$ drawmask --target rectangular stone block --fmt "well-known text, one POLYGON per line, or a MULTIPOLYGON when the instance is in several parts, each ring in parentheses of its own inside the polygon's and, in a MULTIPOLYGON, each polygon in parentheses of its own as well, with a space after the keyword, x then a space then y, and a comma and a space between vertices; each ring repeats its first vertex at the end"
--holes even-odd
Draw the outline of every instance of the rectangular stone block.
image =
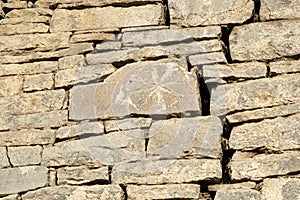
MULTIPOLYGON (((25 16, 21 17, 5 18, 1 20, 1 24, 6 25, 13 25, 23 23, 37 23, 50 24, 51 17, 47 16, 38 16, 26 17, 25 16)), ((13 10, 11 12, 15 11, 17 10, 13 10)), ((9 11, 8 15, 10 13, 9 11)), ((24 10, 23 8, 22 10, 24 10)))
POLYGON ((296 102, 300 100, 300 74, 288 74, 290 75, 275 76, 277 77, 249 81, 218 86, 211 91, 211 113, 219 116, 227 113, 231 111, 236 111, 241 110, 258 108, 267 107, 285 104, 292 102, 296 102))
POLYGON ((57 171, 57 184, 60 185, 66 185, 64 184, 73 185, 78 185, 87 184, 94 181, 102 181, 106 184, 109 180, 108 173, 108 167, 104 167, 93 169, 89 169, 88 167, 84 167, 80 166, 81 167, 69 167, 59 168, 57 171))
POLYGON ((30 18, 41 16, 51 16, 53 14, 53 10, 49 9, 41 8, 30 8, 26 9, 14 9, 8 13, 7 13, 5 17, 8 18, 19 18, 21 17, 25 19, 30 18))
POLYGON ((55 131, 50 129, 39 130, 37 129, 24 129, 22 130, 14 131, 0 132, 0 146, 13 146, 34 145, 40 145, 53 144, 55 140, 55 131))
POLYGON ((248 189, 242 188, 244 189, 223 189, 216 192, 215 200, 229 200, 227 199, 234 200, 248 199, 255 200, 260 200, 261 198, 260 192, 252 189, 248 189))
POLYGON ((269 64, 270 68, 270 71, 271 75, 275 73, 276 74, 280 74, 291 73, 300 72, 300 61, 298 60, 290 60, 286 61, 282 61, 272 62, 269 64))
POLYGON ((233 128, 230 139, 229 143, 231 148, 239 150, 252 150, 260 148, 265 148, 273 150, 288 150, 295 149, 295 150, 300 148, 300 114, 297 114, 286 117, 278 117, 274 119, 266 120, 256 123, 247 123, 233 128))
POLYGON ((43 199, 47 199, 50 197, 53 199, 78 199, 82 200, 101 199, 105 199, 118 200, 123 199, 124 194, 121 188, 117 185, 95 185, 91 186, 60 186, 48 187, 33 191, 30 191, 23 195, 22 194, 22 199, 25 200, 43 199))
POLYGON ((104 124, 106 132, 120 131, 136 129, 144 129, 149 128, 152 122, 152 118, 144 118, 138 117, 140 118, 128 118, 117 120, 108 120, 104 121, 104 124))
POLYGON ((19 34, 36 33, 47 33, 49 28, 49 26, 42 23, 21 23, 19 24, 13 24, 0 25, 0 35, 14 35, 19 34))
POLYGON ((0 98, 0 116, 2 117, 6 117, 14 115, 20 115, 34 113, 43 112, 61 109, 63 106, 66 99, 66 95, 64 90, 59 90, 44 91, 32 93, 26 93, 18 95, 7 97, 0 98))
POLYGON ((70 68, 77 68, 85 66, 85 57, 82 55, 71 55, 73 56, 68 56, 60 58, 58 61, 58 67, 61 71, 62 70, 70 68))
POLYGON ((16 200, 20 199, 20 196, 17 194, 12 194, 14 195, 9 195, 2 198, 0 199, 3 200, 16 200))
POLYGON ((94 41, 100 41, 111 40, 115 40, 115 35, 113 34, 97 32, 93 32, 95 33, 76 34, 72 35, 71 39, 70 40, 71 43, 85 42, 94 41))
POLYGON ((300 44, 294 41, 300 41, 300 36, 299 32, 300 26, 299 20, 285 20, 281 21, 275 21, 249 24, 235 27, 231 33, 229 39, 231 56, 233 60, 238 61, 261 60, 271 59, 278 58, 286 56, 291 56, 299 54, 300 44))
POLYGON ((35 165, 36 165, 40 164, 41 160, 42 151, 42 147, 40 146, 30 146, 28 147, 8 147, 8 156, 12 165, 15 167, 16 166, 35 165))
POLYGON ((97 8, 93 8, 81 10, 72 10, 56 9, 53 14, 50 26, 51 33, 52 32, 73 31, 106 28, 123 27, 141 26, 152 25, 159 25, 162 21, 163 10, 161 5, 147 5, 143 6, 124 8, 113 7, 97 8), (118 15, 114 15, 114 13, 119 13, 118 15))
POLYGON ((112 182, 115 184, 154 184, 177 183, 182 183, 195 182, 205 180, 220 180, 222 175, 220 161, 211 159, 200 159, 178 160, 150 160, 152 159, 139 162, 123 163, 119 165, 114 166, 112 174, 112 182))
POLYGON ((5 147, 0 147, 0 168, 8 167, 10 166, 9 161, 7 155, 7 151, 5 147))
POLYGON ((166 185, 152 185, 154 186, 148 185, 128 185, 127 188, 128 200, 132 200, 139 199, 139 200, 154 199, 199 199, 200 193, 200 186, 195 184, 168 184, 166 185))
POLYGON ((22 91, 23 79, 21 76, 9 76, 5 77, 0 77, 0 98, 2 97, 11 96, 15 95, 21 92, 22 91))
POLYGON ((29 166, 27 167, 14 168, 4 169, 0 169, 0 195, 5 195, 17 193, 35 189, 46 186, 48 177, 48 170, 46 167, 40 166, 29 166))
POLYGON ((219 26, 208 26, 206 27, 198 27, 186 28, 174 29, 178 32, 182 33, 182 34, 191 36, 192 38, 197 40, 210 39, 217 39, 221 33, 221 27, 219 26))
POLYGON ((252 180, 261 180, 266 177, 284 175, 299 171, 300 167, 300 151, 292 151, 290 152, 285 152, 281 154, 270 154, 264 155, 266 154, 253 155, 253 153, 241 153, 239 152, 235 153, 230 163, 231 168, 232 172, 232 180, 246 180, 244 179, 252 180))
POLYGON ((204 54, 194 55, 188 57, 190 62, 192 66, 202 65, 209 64, 223 63, 226 64, 227 62, 227 61, 223 52, 217 52, 213 53, 208 53, 204 54))
POLYGON ((25 76, 24 80, 24 84, 23 87, 24 91, 33 91, 38 90, 51 89, 54 85, 54 75, 52 74, 39 74, 37 75, 25 76))
POLYGON ((215 25, 233 23, 242 23, 251 17, 254 6, 254 3, 251 1, 243 0, 233 1, 235 0, 223 1, 216 1, 211 0, 207 1, 197 0, 189 0, 185 1, 179 0, 169 0, 168 4, 170 11, 171 24, 174 24, 180 26, 192 26, 215 25))

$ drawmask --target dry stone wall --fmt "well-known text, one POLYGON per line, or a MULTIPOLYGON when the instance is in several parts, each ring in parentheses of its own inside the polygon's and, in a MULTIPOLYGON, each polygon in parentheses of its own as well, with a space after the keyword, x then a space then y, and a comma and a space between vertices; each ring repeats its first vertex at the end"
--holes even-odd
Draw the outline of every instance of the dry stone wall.
POLYGON ((300 0, 292 0, 115 0, 1 0, 0 8, 0 200, 66 199, 70 200, 85 199, 164 199, 247 200, 300 200, 300 64, 299 60, 300 48, 300 0))

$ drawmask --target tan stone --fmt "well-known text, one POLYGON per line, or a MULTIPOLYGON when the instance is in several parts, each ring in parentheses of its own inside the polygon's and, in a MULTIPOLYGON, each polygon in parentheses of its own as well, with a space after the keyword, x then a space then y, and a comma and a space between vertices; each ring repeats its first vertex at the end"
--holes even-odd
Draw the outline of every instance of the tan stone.
POLYGON ((21 92, 22 90, 23 78, 20 76, 9 76, 7 77, 0 77, 0 97, 3 97, 15 95, 21 92))
POLYGON ((216 192, 215 200, 239 200, 244 199, 258 200, 262 199, 260 198, 260 194, 258 191, 251 189, 241 188, 243 189, 222 189, 216 192))
POLYGON ((32 145, 36 145, 41 144, 39 145, 48 144, 53 144, 55 140, 55 131, 50 129, 39 130, 35 129, 24 129, 22 130, 14 131, 0 132, 0 146, 13 146, 32 145))
POLYGON ((9 161, 7 155, 7 151, 5 147, 0 147, 0 168, 8 167, 10 166, 9 161))
POLYGON ((61 70, 71 68, 77 68, 85 66, 85 59, 83 55, 71 55, 73 56, 68 56, 60 58, 58 61, 58 68, 61 70))
POLYGON ((8 13, 6 14, 6 18, 17 18, 22 17, 24 19, 28 18, 32 18, 40 16, 51 16, 53 14, 53 10, 49 9, 41 8, 30 8, 26 9, 14 9, 8 13))
POLYGON ((0 25, 0 35, 12 35, 17 34, 34 33, 44 33, 48 32, 49 26, 46 25, 42 23, 19 23, 21 24, 9 25, 11 24, 5 25, 0 25))
MULTIPOLYGON (((0 22, 1 25, 14 25, 22 23, 39 23, 50 24, 51 17, 45 16, 40 16, 26 17, 22 16, 24 17, 20 17, 6 18, 2 19, 0 22)), ((13 11, 15 11, 14 9, 13 11)))
POLYGON ((135 26, 156 25, 161 23, 162 14, 162 9, 161 5, 147 5, 143 6, 124 8, 109 7, 101 8, 92 8, 81 10, 69 10, 59 9, 55 10, 52 18, 50 28, 51 32, 69 31, 84 30, 102 28, 127 27, 135 26), (118 15, 113 15, 113 13, 118 13, 118 15))
POLYGON ((107 167, 103 167, 94 169, 88 169, 90 168, 79 166, 81 167, 69 167, 59 168, 57 171, 57 176, 58 180, 57 181, 58 185, 66 184, 71 185, 77 185, 86 184, 90 182, 97 181, 109 182, 108 172, 108 168, 107 167))
POLYGON ((8 2, 3 4, 3 7, 13 9, 23 9, 27 7, 27 2, 25 1, 8 1, 8 2))
POLYGON ((41 74, 37 75, 25 76, 24 83, 23 87, 24 91, 43 90, 46 89, 51 89, 53 86, 54 85, 53 74, 41 74))
POLYGON ((12 165, 15 167, 16 166, 35 165, 36 165, 40 164, 41 160, 42 148, 41 146, 32 146, 28 147, 8 147, 8 156, 12 165))
POLYGON ((195 184, 170 184, 166 185, 137 185, 139 186, 133 185, 128 185, 127 188, 128 200, 140 200, 159 199, 181 199, 179 198, 186 199, 198 199, 200 194, 200 186, 195 184))
POLYGON ((195 55, 189 56, 189 60, 192 66, 203 65, 208 64, 223 63, 227 63, 227 61, 223 52, 214 52, 216 53, 211 53, 195 55))
POLYGON ((279 74, 290 73, 300 72, 300 61, 298 60, 291 60, 289 61, 284 61, 272 62, 269 64, 270 68, 271 75, 273 73, 279 74))
POLYGON ((213 39, 218 38, 221 33, 221 27, 219 26, 208 26, 206 27, 196 27, 180 29, 176 29, 176 31, 181 33, 187 35, 191 36, 193 39, 198 39, 196 40, 203 39, 213 39))
POLYGON ((115 39, 115 35, 113 34, 103 33, 99 32, 101 33, 93 33, 79 34, 75 34, 71 37, 70 42, 73 43, 83 42, 96 41, 113 40, 115 39))
POLYGON ((150 118, 143 118, 139 117, 141 118, 128 118, 117 120, 110 120, 104 121, 104 124, 106 132, 121 131, 135 129, 149 128, 152 122, 152 119, 150 118))
POLYGON ((222 184, 210 185, 208 187, 209 192, 210 191, 215 191, 231 189, 238 189, 245 188, 254 189, 256 187, 256 183, 254 182, 243 182, 241 183, 222 184))
POLYGON ((296 31, 300 29, 300 25, 299 20, 283 20, 281 21, 275 21, 249 24, 235 27, 231 33, 229 39, 231 56, 233 60, 243 61, 256 60, 264 60, 278 58, 286 56, 291 56, 299 54, 300 44, 294 41, 300 41, 300 34, 296 31))
POLYGON ((12 194, 14 195, 9 195, 2 198, 0 198, 2 200, 19 200, 20 198, 21 197, 17 194, 12 194))
POLYGON ((42 187, 44 187, 47 183, 48 174, 48 170, 46 167, 40 166, 28 166, 26 167, 14 168, 4 169, 0 169, 0 195, 4 195, 17 193, 35 189, 42 187))
POLYGON ((236 1, 232 0, 228 1, 224 1, 220 0, 216 1, 208 0, 210 1, 194 0, 189 0, 185 1, 177 0, 169 0, 170 18, 171 16, 171 24, 175 24, 179 26, 187 26, 212 25, 234 23, 242 23, 251 17, 252 12, 255 4, 251 1, 243 0, 236 1))

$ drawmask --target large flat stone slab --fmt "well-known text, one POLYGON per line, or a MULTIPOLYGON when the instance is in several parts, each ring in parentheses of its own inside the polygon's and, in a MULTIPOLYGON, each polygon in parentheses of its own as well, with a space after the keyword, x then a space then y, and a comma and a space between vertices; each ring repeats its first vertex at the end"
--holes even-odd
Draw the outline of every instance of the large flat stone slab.
POLYGON ((299 32, 300 26, 299 20, 286 20, 284 21, 275 21, 249 24, 235 27, 231 33, 229 39, 231 56, 233 60, 241 61, 258 60, 264 60, 278 58, 286 56, 291 56, 299 54, 300 44, 294 41, 300 41, 300 36, 299 32))
POLYGON ((243 188, 241 189, 223 189, 216 192, 215 200, 243 200, 260 200, 260 192, 252 189, 247 189, 243 188))
POLYGON ((243 0, 234 1, 234 0, 225 1, 217 0, 219 1, 213 0, 206 1, 198 0, 189 0, 185 1, 177 0, 168 0, 170 12, 171 23, 180 26, 187 26, 212 25, 234 23, 242 23, 251 17, 252 12, 255 4, 251 1, 243 0))
POLYGON ((31 146, 27 147, 8 147, 8 156, 10 160, 10 163, 14 166, 21 166, 32 165, 36 165, 40 164, 41 160, 42 151, 42 147, 40 146, 31 146))

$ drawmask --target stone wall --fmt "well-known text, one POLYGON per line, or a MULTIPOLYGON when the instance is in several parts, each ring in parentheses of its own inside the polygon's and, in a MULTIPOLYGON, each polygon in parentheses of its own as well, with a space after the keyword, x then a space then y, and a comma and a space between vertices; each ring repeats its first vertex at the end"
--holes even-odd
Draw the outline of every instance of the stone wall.
POLYGON ((81 200, 86 199, 155 199, 260 200, 300 200, 300 61, 300 0, 292 0, 120 0, 1 0, 0 5, 0 200, 57 199, 81 200))

